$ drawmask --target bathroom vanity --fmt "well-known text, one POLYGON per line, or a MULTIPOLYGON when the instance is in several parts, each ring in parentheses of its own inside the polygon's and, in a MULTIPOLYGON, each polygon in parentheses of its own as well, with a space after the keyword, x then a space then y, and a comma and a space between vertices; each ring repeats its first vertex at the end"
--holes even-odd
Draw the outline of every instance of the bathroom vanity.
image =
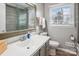
MULTIPOLYGON (((1 56, 33 56, 40 55, 40 51, 43 46, 45 46, 45 55, 46 53, 46 48, 47 48, 46 44, 49 40, 51 38, 47 36, 37 35, 32 35, 30 41, 29 39, 29 43, 27 43, 27 40, 21 41, 19 40, 15 42, 8 44, 7 49, 1 56)), ((14 39, 21 39, 19 38, 23 35, 19 36, 13 37, 8 39, 12 39, 10 40, 14 39)))

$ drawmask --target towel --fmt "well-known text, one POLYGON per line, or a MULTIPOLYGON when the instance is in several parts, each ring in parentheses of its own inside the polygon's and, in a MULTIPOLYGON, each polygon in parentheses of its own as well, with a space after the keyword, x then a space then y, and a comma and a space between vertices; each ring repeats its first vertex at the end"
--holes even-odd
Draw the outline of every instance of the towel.
POLYGON ((38 17, 40 27, 41 25, 43 30, 44 28, 45 30, 46 25, 45 20, 46 19, 42 17, 38 17))
POLYGON ((39 17, 39 25, 42 25, 42 17, 39 17))
POLYGON ((42 27, 44 30, 46 26, 45 19, 44 17, 42 20, 42 27))

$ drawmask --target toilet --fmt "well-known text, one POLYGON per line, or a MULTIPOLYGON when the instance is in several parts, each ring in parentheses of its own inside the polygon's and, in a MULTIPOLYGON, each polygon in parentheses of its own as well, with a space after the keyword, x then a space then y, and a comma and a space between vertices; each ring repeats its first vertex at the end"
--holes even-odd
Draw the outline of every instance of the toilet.
POLYGON ((51 40, 49 42, 49 46, 51 46, 51 48, 58 48, 59 46, 59 42, 51 40))
MULTIPOLYGON (((56 50, 59 46, 60 45, 58 41, 49 40, 49 50, 48 55, 53 56, 57 55, 56 54, 56 50)), ((47 36, 47 32, 44 32, 39 35, 47 36)))
POLYGON ((59 42, 51 40, 49 42, 49 55, 54 56, 56 55, 56 50, 59 46, 60 45, 59 42))

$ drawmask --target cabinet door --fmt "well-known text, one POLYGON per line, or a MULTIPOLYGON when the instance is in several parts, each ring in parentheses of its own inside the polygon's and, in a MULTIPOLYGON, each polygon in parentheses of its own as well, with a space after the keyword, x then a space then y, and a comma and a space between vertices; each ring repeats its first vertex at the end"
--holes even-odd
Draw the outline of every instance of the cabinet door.
POLYGON ((40 52, 40 56, 45 56, 46 54, 45 53, 45 49, 46 49, 45 45, 41 47, 40 52))
POLYGON ((39 53, 41 52, 37 51, 33 56, 39 56, 39 53))

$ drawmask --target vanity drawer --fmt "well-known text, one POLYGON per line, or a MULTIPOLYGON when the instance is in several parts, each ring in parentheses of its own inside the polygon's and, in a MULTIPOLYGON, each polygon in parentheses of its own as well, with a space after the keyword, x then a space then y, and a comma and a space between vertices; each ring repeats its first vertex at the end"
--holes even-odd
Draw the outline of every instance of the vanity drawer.
POLYGON ((7 48, 7 43, 5 41, 1 40, 0 41, 0 56, 7 48))

